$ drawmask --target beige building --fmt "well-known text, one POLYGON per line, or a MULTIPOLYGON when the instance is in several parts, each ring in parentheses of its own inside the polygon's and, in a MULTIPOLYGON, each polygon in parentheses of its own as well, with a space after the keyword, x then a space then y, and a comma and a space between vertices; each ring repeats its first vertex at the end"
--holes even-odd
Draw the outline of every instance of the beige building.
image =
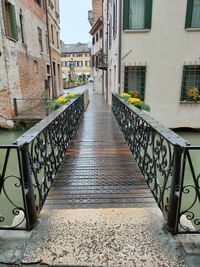
POLYGON ((200 0, 170 0, 166 1, 154 0, 103 0, 103 25, 104 38, 103 49, 106 53, 108 57, 106 78, 105 81, 105 94, 108 93, 109 103, 111 103, 111 91, 116 93, 131 90, 137 90, 143 95, 145 102, 149 104, 151 108, 150 115, 160 122, 170 128, 185 127, 200 128, 200 98, 195 100, 187 94, 191 88, 196 88, 200 95, 200 51, 199 47, 200 39, 200 0))
POLYGON ((48 28, 49 44, 51 67, 47 73, 48 77, 48 84, 51 89, 50 92, 49 98, 53 98, 58 96, 58 95, 62 94, 62 81, 61 60, 61 55, 60 34, 60 25, 59 27, 60 22, 59 1, 60 0, 48 0, 48 28))
POLYGON ((91 50, 88 45, 87 43, 80 43, 80 42, 76 44, 62 44, 61 48, 62 58, 62 68, 63 78, 70 78, 73 80, 77 79, 80 75, 85 75, 86 78, 90 76, 91 74, 91 66, 90 68, 91 62, 91 50))

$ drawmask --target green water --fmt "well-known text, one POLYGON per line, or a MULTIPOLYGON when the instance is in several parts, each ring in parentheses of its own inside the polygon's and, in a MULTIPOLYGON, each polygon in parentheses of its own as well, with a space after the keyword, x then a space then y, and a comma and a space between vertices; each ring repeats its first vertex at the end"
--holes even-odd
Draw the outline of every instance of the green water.
POLYGON ((0 129, 0 145, 8 144, 12 144, 12 142, 18 138, 22 133, 22 131, 18 131, 8 130, 0 129))
POLYGON ((189 142, 192 144, 190 145, 196 146, 200 146, 200 131, 190 130, 176 130, 175 132, 179 135, 185 139, 189 142))
MULTIPOLYGON (((22 197, 22 193, 19 179, 16 177, 20 177, 19 173, 19 169, 17 153, 17 149, 11 149, 10 152, 8 161, 6 171, 4 176, 5 178, 1 192, 0 197, 0 221, 3 220, 3 221, 0 225, 6 226, 7 225, 11 225, 14 218, 17 213, 15 213, 17 207, 23 208, 22 205, 23 202, 22 197)), ((13 141, 15 141, 22 133, 21 131, 17 131, 0 129, 0 145, 11 145, 13 141)), ((5 162, 7 150, 8 149, 0 148, 0 175, 3 170, 3 166, 5 166, 5 162)))

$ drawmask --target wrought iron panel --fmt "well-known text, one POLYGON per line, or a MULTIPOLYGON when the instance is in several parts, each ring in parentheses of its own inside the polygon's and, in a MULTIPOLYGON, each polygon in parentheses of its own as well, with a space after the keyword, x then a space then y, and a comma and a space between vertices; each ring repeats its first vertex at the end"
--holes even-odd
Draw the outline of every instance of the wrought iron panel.
POLYGON ((145 113, 130 105, 113 95, 112 102, 112 109, 116 119, 133 154, 155 199, 160 207, 167 222, 168 229, 174 233, 200 233, 200 184, 199 163, 194 167, 194 162, 190 156, 191 150, 200 151, 200 147, 192 148, 188 142, 173 132, 157 122, 145 113), (187 163, 190 170, 190 174, 185 172, 185 166, 187 163), (192 178, 188 182, 188 175, 192 178))
POLYGON ((0 177, 0 204, 1 202, 0 209, 0 229, 14 229, 16 228, 25 229, 27 218, 26 206, 25 201, 25 186, 24 182, 22 178, 21 159, 20 151, 18 147, 10 145, 12 146, 0 146, 0 151, 1 155, 0 162, 0 170, 1 168, 0 177), (14 160, 16 163, 15 165, 11 164, 14 160))
POLYGON ((32 229, 37 223, 37 216, 43 205, 58 169, 64 157, 72 137, 76 131, 82 114, 84 110, 83 94, 69 104, 52 113, 25 133, 10 146, 0 146, 0 150, 5 152, 1 158, 0 163, 0 229, 32 229), (15 153, 16 166, 11 166, 14 168, 10 168, 10 157, 13 157, 13 153, 15 153))

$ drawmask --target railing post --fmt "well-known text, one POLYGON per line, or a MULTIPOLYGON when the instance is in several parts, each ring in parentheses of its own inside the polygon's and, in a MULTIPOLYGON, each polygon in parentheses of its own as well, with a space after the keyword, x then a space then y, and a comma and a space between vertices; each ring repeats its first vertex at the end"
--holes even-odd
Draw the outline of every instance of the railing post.
POLYGON ((182 154, 183 150, 182 149, 179 145, 175 145, 174 148, 174 156, 173 167, 172 182, 169 201, 168 215, 166 228, 171 232, 174 234, 176 234, 178 229, 177 230, 177 225, 179 202, 180 192, 181 174, 182 158, 182 154))
POLYGON ((17 99, 15 98, 13 98, 13 103, 15 116, 18 116, 18 112, 17 103, 17 99))
POLYGON ((48 100, 46 96, 44 99, 44 103, 45 115, 48 116, 49 114, 48 104, 48 100))
POLYGON ((27 219, 27 226, 28 230, 30 230, 34 228, 37 224, 37 215, 35 199, 33 186, 32 181, 31 173, 31 169, 28 151, 28 144, 26 144, 21 148, 22 166, 23 176, 25 188, 25 203, 27 211, 28 218, 27 219))

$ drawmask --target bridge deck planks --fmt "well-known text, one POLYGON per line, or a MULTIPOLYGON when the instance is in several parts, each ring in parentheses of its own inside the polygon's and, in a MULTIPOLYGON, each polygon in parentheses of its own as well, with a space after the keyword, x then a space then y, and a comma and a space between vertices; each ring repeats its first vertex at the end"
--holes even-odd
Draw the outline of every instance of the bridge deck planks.
POLYGON ((99 95, 93 95, 90 104, 82 120, 78 131, 66 153, 65 158, 57 174, 44 206, 44 209, 91 208, 140 207, 151 207, 156 205, 152 195, 146 184, 142 175, 130 151, 109 107, 104 101, 103 97, 99 95))

